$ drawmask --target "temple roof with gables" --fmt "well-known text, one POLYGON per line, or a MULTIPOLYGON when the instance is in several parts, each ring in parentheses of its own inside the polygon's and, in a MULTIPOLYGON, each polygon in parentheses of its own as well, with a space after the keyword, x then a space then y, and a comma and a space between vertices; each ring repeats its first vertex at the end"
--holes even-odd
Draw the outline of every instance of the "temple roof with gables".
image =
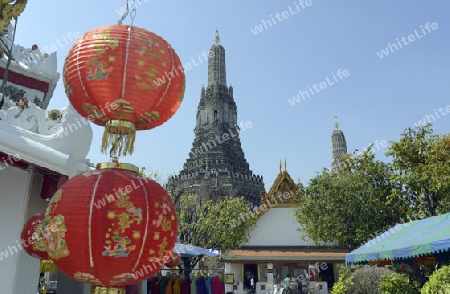
POLYGON ((277 206, 290 207, 295 205, 294 201, 295 197, 294 197, 298 190, 302 185, 301 183, 296 184, 287 171, 286 166, 286 160, 285 158, 284 167, 282 170, 282 164, 280 160, 280 169, 278 175, 270 189, 268 193, 264 195, 261 195, 261 203, 267 203, 268 201, 272 203, 278 199, 278 203, 277 206), (281 198, 285 193, 289 193, 290 197, 285 197, 288 199, 282 198, 284 200, 280 202, 280 194, 281 198))

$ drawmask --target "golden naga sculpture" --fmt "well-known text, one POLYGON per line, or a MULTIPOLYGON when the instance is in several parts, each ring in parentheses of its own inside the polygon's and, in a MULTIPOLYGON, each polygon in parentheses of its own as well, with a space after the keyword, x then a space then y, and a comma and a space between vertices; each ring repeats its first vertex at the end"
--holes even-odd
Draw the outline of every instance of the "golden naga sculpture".
POLYGON ((3 36, 5 28, 9 25, 11 19, 13 18, 17 18, 23 11, 24 10, 27 3, 27 0, 0 0, 0 36, 3 36))

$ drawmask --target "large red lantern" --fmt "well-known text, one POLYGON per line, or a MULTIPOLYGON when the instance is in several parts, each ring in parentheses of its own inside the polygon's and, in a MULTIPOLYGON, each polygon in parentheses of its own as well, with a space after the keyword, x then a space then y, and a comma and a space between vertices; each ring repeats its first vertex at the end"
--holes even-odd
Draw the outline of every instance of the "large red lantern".
POLYGON ((45 227, 43 223, 45 215, 44 212, 32 216, 25 224, 22 230, 21 235, 21 239, 22 245, 26 253, 33 257, 43 260, 49 259, 43 241, 44 241, 43 237, 46 233, 45 227))
POLYGON ((79 38, 70 50, 65 61, 63 75, 66 93, 74 108, 83 116, 98 125, 106 127, 102 144, 102 152, 106 152, 109 146, 113 146, 118 154, 132 154, 136 130, 145 130, 154 128, 164 123, 177 111, 184 96, 185 82, 185 77, 182 65, 177 54, 164 39, 153 33, 138 27, 125 25, 110 25, 94 29, 79 38))
POLYGON ((131 165, 107 163, 98 165, 97 170, 77 175, 64 184, 54 195, 47 209, 44 224, 51 229, 52 234, 46 238, 46 248, 50 258, 65 275, 79 281, 102 287, 118 289, 143 280, 157 272, 167 261, 176 240, 178 229, 177 218, 173 204, 167 192, 155 181, 139 175, 138 169, 131 165))

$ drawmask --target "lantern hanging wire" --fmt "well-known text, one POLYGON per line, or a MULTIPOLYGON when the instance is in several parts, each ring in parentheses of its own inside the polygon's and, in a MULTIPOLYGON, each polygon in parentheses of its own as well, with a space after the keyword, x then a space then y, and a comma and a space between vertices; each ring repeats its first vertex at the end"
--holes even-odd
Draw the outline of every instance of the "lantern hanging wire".
MULTIPOLYGON (((111 159, 113 162, 117 161, 120 154, 124 155, 133 153, 136 130, 134 124, 129 122, 118 120, 111 120, 106 123, 102 141, 101 153, 106 153, 108 146, 112 146, 109 152, 111 159)), ((131 26, 133 26, 134 20, 137 12, 136 11, 137 4, 135 0, 130 5, 129 0, 126 0, 126 10, 117 24, 122 25, 123 21, 130 12, 131 26), (131 12, 129 11, 130 6, 132 7, 131 12)), ((127 43, 127 49, 125 57, 125 63, 124 78, 122 88, 122 96, 125 96, 126 80, 126 76, 127 74, 126 69, 128 61, 128 50, 130 39, 130 35, 131 31, 129 29, 129 33, 127 43)))
MULTIPOLYGON (((130 14, 131 22, 131 26, 133 26, 134 20, 137 13, 136 6, 137 8, 136 0, 133 0, 133 3, 130 5, 133 7, 130 14)), ((129 5, 129 0, 126 0, 126 8, 124 13, 121 18, 118 22, 119 25, 122 25, 123 22, 127 16, 130 11, 129 12, 130 3, 129 5)), ((139 1, 141 0, 137 0, 139 1)))

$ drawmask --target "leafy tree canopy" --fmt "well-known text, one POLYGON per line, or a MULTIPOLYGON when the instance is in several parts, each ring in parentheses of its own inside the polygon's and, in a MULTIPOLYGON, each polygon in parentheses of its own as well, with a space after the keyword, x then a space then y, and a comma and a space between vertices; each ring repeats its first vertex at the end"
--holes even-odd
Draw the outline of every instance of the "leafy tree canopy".
POLYGON ((411 128, 406 129, 398 142, 393 142, 387 154, 392 157, 392 177, 393 189, 390 201, 403 204, 403 208, 412 219, 417 219, 415 216, 421 215, 425 217, 441 214, 450 211, 450 135, 441 136, 434 133, 430 124, 413 129, 411 128))
POLYGON ((341 159, 340 168, 333 171, 325 169, 308 183, 299 196, 299 204, 296 214, 297 221, 303 225, 302 231, 306 233, 307 237, 318 245, 331 244, 352 248, 356 248, 374 236, 375 232, 382 232, 390 227, 395 225, 401 216, 395 206, 387 204, 392 187, 388 165, 374 159, 374 155, 370 148, 360 155, 344 155, 341 159))

